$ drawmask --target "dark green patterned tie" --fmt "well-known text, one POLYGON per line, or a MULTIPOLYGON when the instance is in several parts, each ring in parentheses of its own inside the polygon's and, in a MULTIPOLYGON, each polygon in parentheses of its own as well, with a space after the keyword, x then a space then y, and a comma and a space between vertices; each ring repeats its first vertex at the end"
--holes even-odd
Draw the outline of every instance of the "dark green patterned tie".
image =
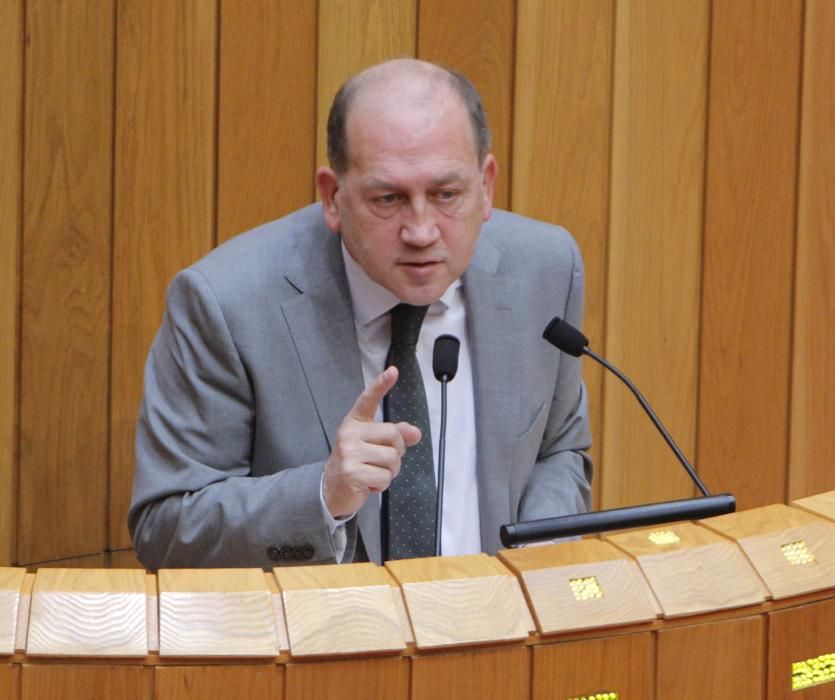
POLYGON ((400 559, 435 555, 436 490, 429 415, 424 384, 416 354, 416 348, 422 323, 429 307, 400 304, 391 310, 391 345, 385 366, 395 365, 399 371, 398 381, 385 397, 383 404, 384 421, 395 423, 405 421, 420 428, 423 437, 417 445, 408 448, 401 462, 401 473, 394 479, 383 500, 382 518, 383 548, 384 559, 400 559))

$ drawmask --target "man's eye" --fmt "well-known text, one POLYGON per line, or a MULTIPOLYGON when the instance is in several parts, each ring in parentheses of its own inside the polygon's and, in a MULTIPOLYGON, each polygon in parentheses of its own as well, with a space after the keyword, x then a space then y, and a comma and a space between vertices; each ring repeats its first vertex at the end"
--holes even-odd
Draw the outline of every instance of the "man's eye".
POLYGON ((442 201, 449 201, 454 200, 457 194, 457 191, 449 189, 437 191, 436 198, 442 201))
POLYGON ((375 198, 375 201, 380 204, 387 205, 395 204, 398 200, 398 195, 395 193, 389 193, 387 194, 381 195, 375 198))

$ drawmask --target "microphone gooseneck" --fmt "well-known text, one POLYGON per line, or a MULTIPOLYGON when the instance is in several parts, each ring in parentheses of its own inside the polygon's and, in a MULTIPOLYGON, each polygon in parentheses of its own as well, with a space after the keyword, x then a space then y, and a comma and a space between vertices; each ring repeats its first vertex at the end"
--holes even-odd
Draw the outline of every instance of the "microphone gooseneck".
POLYGON ((441 418, 438 453, 437 487, 436 510, 436 556, 442 556, 442 525, 445 457, 445 445, 447 414, 447 383, 453 379, 457 373, 460 342, 456 337, 445 333, 436 339, 433 349, 433 372, 437 380, 441 382, 441 418))
POLYGON ((609 362, 588 347, 589 341, 581 332, 559 317, 555 317, 548 325, 543 334, 543 338, 560 350, 572 356, 579 357, 584 354, 590 357, 613 373, 629 388, 686 471, 691 479, 704 496, 711 496, 710 492, 701 480, 680 449, 663 425, 645 398, 629 378, 609 362))

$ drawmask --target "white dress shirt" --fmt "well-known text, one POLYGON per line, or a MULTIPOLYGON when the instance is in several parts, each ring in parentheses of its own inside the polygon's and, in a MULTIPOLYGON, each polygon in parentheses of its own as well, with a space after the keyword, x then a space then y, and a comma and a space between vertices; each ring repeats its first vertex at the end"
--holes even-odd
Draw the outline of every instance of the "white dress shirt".
MULTIPOLYGON (((424 320, 418 342, 417 355, 426 391, 437 481, 437 469, 441 408, 441 384, 434 377, 432 359, 435 340, 444 333, 453 335, 461 341, 457 374, 447 387, 447 424, 442 532, 442 553, 446 556, 481 552, 480 524, 476 470, 476 441, 472 367, 467 330, 465 296, 461 281, 457 280, 445 292, 439 300, 431 305, 424 320)), ((352 257, 343 244, 342 251, 350 291, 365 387, 383 370, 390 343, 390 310, 401 301, 389 291, 372 280, 352 257)), ((326 519, 330 525, 338 560, 345 554, 344 519, 338 520, 331 517, 323 503, 326 519)), ((382 421, 382 409, 380 405, 375 420, 382 421)))

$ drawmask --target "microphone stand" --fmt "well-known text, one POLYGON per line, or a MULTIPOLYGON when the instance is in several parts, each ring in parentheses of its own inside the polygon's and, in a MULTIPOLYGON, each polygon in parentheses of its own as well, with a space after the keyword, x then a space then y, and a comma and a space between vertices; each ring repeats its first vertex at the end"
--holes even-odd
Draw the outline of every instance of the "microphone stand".
POLYGON ((439 450, 437 481, 436 510, 436 556, 442 556, 442 544, 441 540, 442 530, 445 457, 446 421, 447 405, 447 386, 449 379, 446 374, 441 377, 441 427, 439 439, 439 450))
POLYGON ((545 330, 542 336, 559 350, 575 357, 586 354, 612 372, 629 388, 697 487, 704 496, 696 498, 671 501, 550 518, 505 525, 500 528, 500 536, 503 546, 508 547, 551 539, 597 533, 607 531, 687 520, 696 520, 734 512, 736 504, 733 494, 711 495, 708 490, 642 394, 626 375, 588 347, 588 340, 580 331, 561 319, 555 317, 545 330))

